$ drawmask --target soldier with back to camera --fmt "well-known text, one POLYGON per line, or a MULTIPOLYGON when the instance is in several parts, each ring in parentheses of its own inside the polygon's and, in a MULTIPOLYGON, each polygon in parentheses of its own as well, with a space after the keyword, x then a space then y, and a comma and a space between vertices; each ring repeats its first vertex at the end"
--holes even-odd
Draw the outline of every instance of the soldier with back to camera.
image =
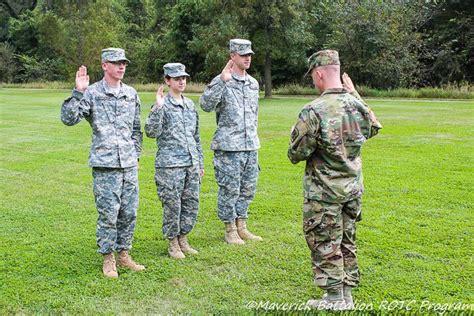
POLYGON ((348 75, 344 73, 341 81, 338 51, 322 50, 309 57, 309 72, 315 85, 321 92, 321 96, 303 107, 296 123, 292 130, 288 153, 289 160, 295 164, 301 161, 306 161, 304 181, 303 227, 306 240, 311 253, 315 284, 326 291, 321 300, 308 300, 308 306, 318 309, 340 310, 353 309, 352 288, 359 284, 359 272, 356 251, 356 222, 361 216, 361 198, 363 193, 361 147, 368 139, 376 135, 382 127, 371 110, 361 99, 348 75))

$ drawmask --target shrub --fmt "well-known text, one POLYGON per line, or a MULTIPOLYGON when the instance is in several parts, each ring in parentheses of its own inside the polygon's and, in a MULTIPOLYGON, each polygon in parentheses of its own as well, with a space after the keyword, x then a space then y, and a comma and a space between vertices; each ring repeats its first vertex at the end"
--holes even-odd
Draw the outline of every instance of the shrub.
POLYGON ((18 72, 18 65, 15 60, 14 49, 9 43, 5 42, 0 44, 0 82, 12 82, 16 73, 18 72))

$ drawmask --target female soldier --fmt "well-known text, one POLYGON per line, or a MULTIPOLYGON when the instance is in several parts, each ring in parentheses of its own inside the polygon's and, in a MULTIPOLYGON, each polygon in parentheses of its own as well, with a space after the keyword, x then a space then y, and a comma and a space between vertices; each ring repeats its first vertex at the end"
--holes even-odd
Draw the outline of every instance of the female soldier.
POLYGON ((192 100, 186 98, 182 94, 186 86, 186 80, 189 75, 185 71, 185 65, 178 63, 169 63, 164 66, 165 81, 169 88, 169 93, 164 97, 163 86, 158 89, 156 96, 156 101, 150 112, 145 125, 145 130, 147 137, 156 138, 158 148, 155 163, 155 179, 158 194, 163 206, 163 223, 162 230, 164 235, 169 241, 168 251, 171 257, 178 259, 186 258, 184 253, 197 254, 196 250, 189 245, 186 235, 192 230, 196 222, 199 205, 200 178, 204 175, 203 155, 199 132, 199 117, 192 100))

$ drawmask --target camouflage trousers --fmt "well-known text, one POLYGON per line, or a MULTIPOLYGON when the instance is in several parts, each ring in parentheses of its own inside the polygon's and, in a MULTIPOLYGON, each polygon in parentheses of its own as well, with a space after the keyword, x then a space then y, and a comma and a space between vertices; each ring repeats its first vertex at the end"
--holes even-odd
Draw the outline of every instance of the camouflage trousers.
POLYGON ((224 222, 231 222, 238 218, 248 219, 248 208, 255 195, 259 171, 258 160, 258 151, 241 151, 237 152, 225 151, 215 151, 213 160, 215 172, 215 176, 218 187, 218 199, 217 206, 219 219, 224 222))
POLYGON ((123 168, 103 168, 95 167, 92 169, 93 179, 93 189, 96 206, 98 213, 96 237, 97 237, 98 253, 105 254, 112 252, 131 249, 133 236, 136 223, 136 217, 139 200, 138 173, 137 167, 123 168))
POLYGON ((163 234, 167 239, 172 239, 180 235, 188 234, 193 228, 197 220, 199 205, 200 178, 198 164, 193 166, 181 167, 156 168, 155 179, 158 195, 162 203, 163 209, 163 221, 162 228, 163 234))
POLYGON ((342 204, 334 204, 321 201, 311 200, 305 199, 303 210, 303 228, 307 244, 311 251, 312 265, 315 283, 324 290, 339 288, 345 284, 352 287, 358 286, 359 280, 359 272, 356 251, 356 221, 361 211, 361 197, 342 204))

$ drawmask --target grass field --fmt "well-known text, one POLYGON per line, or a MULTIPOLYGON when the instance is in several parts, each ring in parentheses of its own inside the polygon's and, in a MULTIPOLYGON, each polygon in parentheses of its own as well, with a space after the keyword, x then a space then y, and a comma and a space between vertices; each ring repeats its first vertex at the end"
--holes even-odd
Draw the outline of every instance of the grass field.
MULTIPOLYGON (((263 237, 264 242, 247 244, 241 247, 228 246, 223 241, 223 227, 217 218, 215 209, 217 187, 214 180, 210 144, 215 125, 214 114, 200 112, 201 136, 205 150, 206 174, 203 181, 199 218, 189 240, 200 250, 200 254, 178 262, 166 256, 167 243, 161 236, 161 209, 153 181, 155 145, 153 140, 145 138, 143 155, 140 164, 140 205, 132 255, 148 267, 144 273, 132 273, 121 269, 119 280, 105 279, 101 273, 101 258, 96 252, 95 238, 96 214, 91 185, 92 175, 87 163, 91 129, 85 121, 74 127, 64 126, 59 119, 60 104, 70 93, 65 90, 37 90, 1 89, 0 94, 1 133, 0 288, 0 313, 68 313, 72 314, 111 313, 239 313, 283 309, 284 303, 297 305, 322 294, 313 284, 309 253, 302 232, 302 184, 303 164, 293 166, 286 157, 289 131, 300 109, 310 99, 298 98, 277 98, 260 102, 259 130, 262 146, 260 153, 261 173, 256 197, 250 211, 250 228, 263 237), (256 307, 260 301, 267 304, 256 307)), ((474 101, 422 101, 373 99, 369 101, 384 126, 380 134, 366 144, 363 151, 365 187, 363 218, 358 227, 359 258, 362 277, 360 287, 353 292, 360 308, 377 310, 398 309, 409 302, 411 310, 442 308, 456 303, 472 304, 474 300, 473 224, 474 182, 474 101)), ((141 93, 143 123, 154 93, 141 93)))

